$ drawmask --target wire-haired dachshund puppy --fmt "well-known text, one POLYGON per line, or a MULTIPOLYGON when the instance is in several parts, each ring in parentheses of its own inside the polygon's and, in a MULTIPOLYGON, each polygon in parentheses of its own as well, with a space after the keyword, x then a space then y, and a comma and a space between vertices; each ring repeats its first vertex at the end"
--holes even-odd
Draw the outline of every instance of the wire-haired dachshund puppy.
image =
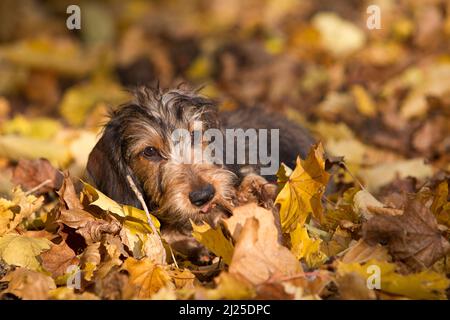
MULTIPOLYGON (((142 207, 127 181, 127 175, 131 176, 143 196, 151 212, 160 220, 163 237, 178 251, 196 259, 206 252, 191 236, 192 229, 190 219, 198 224, 205 221, 212 225, 216 224, 220 217, 229 215, 234 205, 248 201, 265 201, 275 196, 276 185, 267 183, 276 179, 273 171, 264 178, 258 174, 262 166, 261 161, 250 161, 256 149, 251 139, 241 140, 232 154, 233 161, 214 161, 206 156, 200 159, 180 157, 180 149, 191 149, 195 152, 196 146, 203 150, 209 147, 204 134, 199 136, 199 143, 184 143, 182 139, 175 139, 173 133, 180 129, 196 139, 197 131, 221 133, 227 138, 228 130, 238 128, 242 131, 249 129, 266 129, 266 133, 275 132, 270 130, 279 129, 276 139, 269 141, 269 147, 279 147, 272 149, 272 153, 276 153, 276 169, 281 161, 294 168, 297 155, 304 158, 314 141, 306 130, 280 116, 268 113, 258 108, 241 108, 236 111, 219 113, 213 101, 201 96, 197 92, 181 89, 164 91, 142 87, 134 91, 134 101, 122 106, 111 112, 109 121, 105 127, 102 136, 90 154, 87 167, 89 177, 99 190, 118 202, 138 207, 142 207), (240 145, 248 154, 242 158, 237 151, 240 145)), ((229 140, 214 146, 224 149, 228 146, 229 140)))

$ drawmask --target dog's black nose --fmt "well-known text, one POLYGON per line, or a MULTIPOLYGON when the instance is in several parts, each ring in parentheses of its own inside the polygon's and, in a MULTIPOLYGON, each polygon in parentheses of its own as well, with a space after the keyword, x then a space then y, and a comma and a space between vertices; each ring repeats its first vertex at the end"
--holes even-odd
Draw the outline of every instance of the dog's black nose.
POLYGON ((215 194, 215 190, 213 186, 209 184, 197 190, 193 191, 189 193, 189 198, 192 204, 196 205, 197 206, 201 206, 209 201, 213 198, 215 194))

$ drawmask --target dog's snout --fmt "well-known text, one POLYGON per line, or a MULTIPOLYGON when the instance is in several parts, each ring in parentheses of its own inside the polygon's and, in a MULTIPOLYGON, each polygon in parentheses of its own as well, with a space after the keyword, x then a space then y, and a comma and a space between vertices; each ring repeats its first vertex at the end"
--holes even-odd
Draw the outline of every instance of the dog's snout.
POLYGON ((191 203, 197 206, 201 206, 209 201, 213 198, 215 194, 215 190, 213 186, 209 184, 197 190, 193 191, 189 193, 189 198, 191 203))

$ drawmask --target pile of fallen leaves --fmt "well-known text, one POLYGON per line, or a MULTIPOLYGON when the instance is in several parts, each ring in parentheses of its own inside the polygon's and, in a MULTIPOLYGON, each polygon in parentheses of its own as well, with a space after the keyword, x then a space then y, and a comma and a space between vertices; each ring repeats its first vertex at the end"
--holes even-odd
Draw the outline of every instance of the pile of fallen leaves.
MULTIPOLYGON (((298 159, 296 168, 292 170, 283 165, 278 172, 280 191, 276 200, 276 209, 269 210, 252 203, 234 209, 233 214, 215 229, 206 224, 193 226, 192 236, 217 256, 209 265, 197 266, 182 258, 165 243, 161 248, 159 232, 153 233, 144 211, 117 203, 88 184, 61 173, 44 160, 22 161, 14 171, 14 180, 30 189, 26 193, 19 187, 14 190, 12 199, 1 199, 0 228, 1 293, 3 298, 46 299, 318 299, 340 298, 345 299, 445 299, 450 280, 448 274, 450 207, 448 200, 448 178, 426 185, 415 191, 409 189, 412 185, 409 179, 394 182, 384 197, 377 199, 365 189, 349 188, 335 204, 323 196, 330 176, 326 171, 323 148, 317 144, 305 160, 298 159), (275 223, 279 212, 281 231, 275 223)), ((152 216, 152 223, 158 230, 159 222, 152 216)))

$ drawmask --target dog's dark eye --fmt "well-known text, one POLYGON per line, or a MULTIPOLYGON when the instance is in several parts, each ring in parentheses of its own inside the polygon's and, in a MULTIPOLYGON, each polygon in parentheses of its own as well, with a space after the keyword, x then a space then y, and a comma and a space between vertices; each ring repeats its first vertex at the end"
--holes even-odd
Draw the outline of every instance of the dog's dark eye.
POLYGON ((153 147, 146 147, 143 152, 143 155, 148 158, 152 158, 153 159, 157 157, 158 157, 159 159, 160 155, 157 149, 153 147))

